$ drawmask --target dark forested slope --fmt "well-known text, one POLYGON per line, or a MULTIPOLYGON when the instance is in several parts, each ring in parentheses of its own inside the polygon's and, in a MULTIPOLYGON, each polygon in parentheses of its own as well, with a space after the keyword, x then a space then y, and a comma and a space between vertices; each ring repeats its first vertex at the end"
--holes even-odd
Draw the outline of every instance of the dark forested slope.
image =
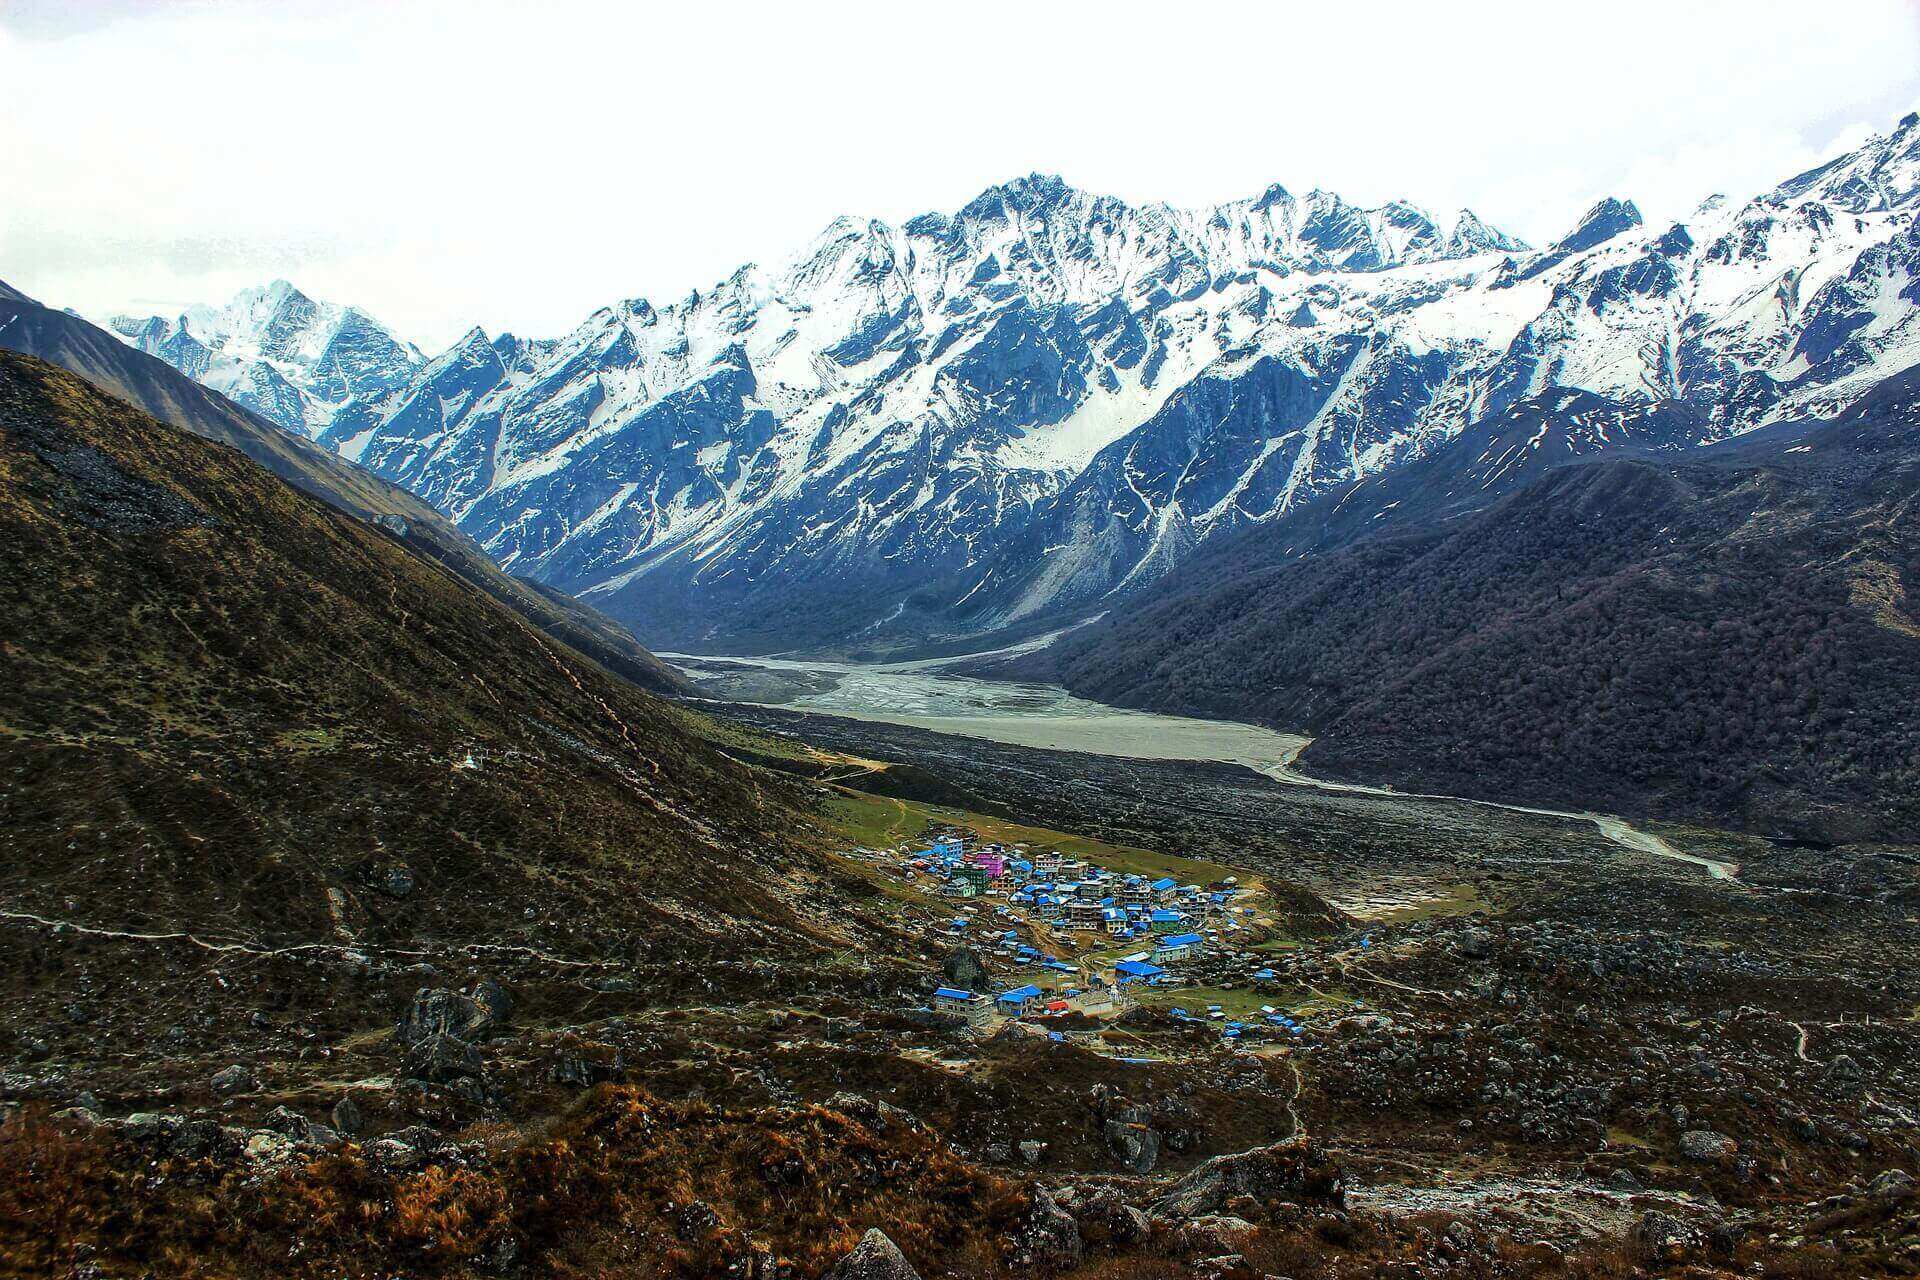
POLYGON ((1701 818, 1824 837, 1920 833, 1920 631, 1910 590, 1920 579, 1920 379, 1896 378, 1834 423, 1772 428, 1756 439, 1667 459, 1608 457, 1549 470, 1484 510, 1412 522, 1305 559, 1285 557, 1256 537, 1229 556, 1178 576, 1164 596, 1066 638, 1048 661, 1076 693, 1126 705, 1264 721, 1317 734, 1304 763, 1328 775, 1467 794, 1701 818))

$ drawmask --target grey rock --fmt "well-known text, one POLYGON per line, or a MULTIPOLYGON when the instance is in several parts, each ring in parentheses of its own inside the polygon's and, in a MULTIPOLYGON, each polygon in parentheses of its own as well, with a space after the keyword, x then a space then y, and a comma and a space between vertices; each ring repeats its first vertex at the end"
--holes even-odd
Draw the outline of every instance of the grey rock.
POLYGON ((449 1034, 435 1034, 419 1040, 408 1051, 406 1058, 408 1070, 417 1078, 434 1082, 445 1083, 464 1078, 477 1078, 484 1072, 484 1065, 478 1050, 464 1040, 449 1034))
POLYGON ((1633 1230, 1633 1240, 1646 1254, 1659 1263, 1670 1264, 1682 1261, 1700 1245, 1700 1237, 1697 1231, 1672 1215, 1656 1210, 1650 1210, 1641 1216, 1633 1230))
POLYGON ((357 1135, 363 1127, 364 1119, 362 1111, 351 1095, 343 1095, 335 1104, 331 1112, 332 1126, 341 1133, 347 1135, 357 1135))
POLYGON ((826 1273, 825 1280, 920 1280, 918 1274, 891 1239, 877 1227, 867 1231, 855 1248, 842 1258, 826 1273))
POLYGON ((473 995, 445 988, 423 988, 418 991, 397 1025, 396 1033, 402 1044, 410 1048, 432 1037, 448 1036, 463 1040, 470 1040, 492 1028, 497 1022, 492 1010, 473 995))
POLYGON ((1103 1129, 1103 1136, 1109 1150, 1135 1173, 1144 1174, 1151 1172, 1157 1162, 1160 1146, 1160 1136, 1152 1127, 1138 1121, 1116 1118, 1107 1121, 1103 1129))
POLYGON ((1908 1198, 1914 1194, 1916 1182, 1913 1176, 1901 1169, 1891 1168, 1878 1173, 1867 1185, 1867 1194, 1881 1200, 1898 1200, 1908 1198))
POLYGON ((136 1112, 127 1116, 121 1124, 129 1136, 136 1138, 154 1138, 169 1136, 178 1130, 182 1122, 179 1117, 162 1113, 146 1112, 136 1112))
POLYGON ((244 1151, 247 1158, 256 1162, 271 1164, 285 1162, 292 1159, 296 1152, 296 1145, 293 1140, 277 1132, 262 1129, 251 1134, 246 1141, 244 1151))
POLYGON ((897 1127, 908 1130, 917 1130, 924 1127, 918 1118, 911 1113, 886 1101, 847 1091, 841 1091, 829 1096, 824 1105, 829 1109, 839 1111, 878 1131, 884 1132, 897 1127))
POLYGON ((1045 1269, 1063 1269, 1076 1266, 1082 1261, 1084 1250, 1078 1221, 1045 1188, 1034 1187, 1031 1212, 1020 1236, 1021 1245, 1034 1264, 1045 1269))
POLYGON ((1112 1237, 1120 1243, 1135 1244, 1145 1241, 1151 1234, 1151 1222, 1145 1212, 1133 1205, 1119 1204, 1108 1211, 1106 1225, 1112 1237))
POLYGON ((1044 1150, 1044 1144, 1038 1141, 1029 1139, 1021 1141, 1018 1145, 1018 1151, 1021 1158, 1027 1165, 1034 1165, 1038 1163, 1044 1150))
POLYGON ((989 984, 989 978, 983 963, 975 952, 962 946, 950 952, 943 961, 942 972, 947 984, 964 990, 975 991, 985 990, 989 984))
POLYGON ((245 1131, 225 1128, 212 1118, 177 1119, 169 1116, 177 1122, 161 1131, 169 1149, 175 1154, 192 1158, 199 1158, 231 1150, 246 1138, 245 1131))
POLYGON ((1682 1133, 1679 1144, 1680 1153, 1687 1159, 1701 1163, 1720 1163, 1732 1158, 1737 1153, 1738 1145, 1731 1137, 1711 1130, 1695 1129, 1682 1133))
POLYGON ((261 1129, 298 1141, 311 1141, 313 1125, 306 1117, 284 1106, 280 1106, 271 1111, 261 1122, 261 1129))
POLYGON ((404 899, 412 893, 415 887, 415 878, 412 869, 404 864, 391 864, 380 873, 377 884, 381 892, 394 899, 404 899))
POLYGON ((1221 1211, 1235 1197, 1246 1195, 1258 1202, 1281 1201, 1344 1204, 1344 1184, 1336 1164, 1306 1143, 1294 1141, 1213 1157, 1180 1179, 1153 1205, 1153 1216, 1168 1219, 1189 1219, 1221 1211))
POLYGON ((474 986, 471 997, 489 1020, 486 1029, 506 1023, 512 1015, 513 1003, 510 993, 498 982, 490 978, 481 980, 474 986))
POLYGON ((213 1075, 210 1083, 215 1092, 224 1096, 229 1096, 252 1091, 256 1086, 256 1082, 251 1072, 244 1065, 234 1064, 213 1075))
POLYGON ((380 1138, 367 1146, 367 1157, 374 1166, 389 1172, 397 1172, 413 1168, 425 1162, 425 1155, 406 1143, 392 1138, 380 1138))

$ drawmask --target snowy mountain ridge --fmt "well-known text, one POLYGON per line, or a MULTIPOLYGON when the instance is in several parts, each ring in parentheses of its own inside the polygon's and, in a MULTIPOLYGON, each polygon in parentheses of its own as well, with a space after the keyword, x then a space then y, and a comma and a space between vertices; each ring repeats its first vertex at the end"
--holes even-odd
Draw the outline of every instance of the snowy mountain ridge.
POLYGON ((348 401, 379 397, 408 382, 424 362, 422 354, 359 308, 314 301, 285 280, 243 291, 224 307, 193 306, 177 316, 113 317, 108 325, 124 339, 279 424, 307 436, 319 435, 348 401))
POLYGON ((1430 452, 1470 426, 1559 387, 1613 402, 1685 404, 1704 441, 1746 430, 1793 406, 1836 411, 1886 375, 1919 361, 1920 122, 1909 116, 1894 132, 1740 206, 1710 203, 1683 224, 1649 228, 1630 201, 1603 200, 1555 244, 1536 252, 1464 210, 1448 229, 1404 201, 1365 210, 1319 190, 1299 198, 1282 188, 1206 210, 1130 205, 1039 174, 990 188, 954 214, 924 214, 899 225, 840 218, 785 265, 748 268, 665 307, 634 298, 602 309, 559 340, 533 342, 475 331, 429 361, 352 308, 327 308, 280 284, 176 321, 119 318, 117 332, 295 430, 306 432, 438 505, 509 568, 585 596, 661 647, 711 650, 878 644, 978 632, 1066 616, 1152 582, 1209 540, 1430 452))

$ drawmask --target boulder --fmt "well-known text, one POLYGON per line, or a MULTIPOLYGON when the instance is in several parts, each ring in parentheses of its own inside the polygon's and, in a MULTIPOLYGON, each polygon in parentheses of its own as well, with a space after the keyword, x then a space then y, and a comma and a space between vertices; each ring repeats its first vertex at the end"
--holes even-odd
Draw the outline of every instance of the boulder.
POLYGON ((1234 1198, 1245 1195, 1262 1204, 1277 1202, 1344 1205, 1343 1177, 1337 1163, 1305 1139, 1294 1139, 1249 1151, 1212 1157, 1173 1184, 1153 1205, 1153 1216, 1168 1219, 1189 1219, 1220 1212, 1234 1198))
POLYGON ((280 1106, 273 1109, 261 1122, 262 1129, 298 1142, 312 1141, 313 1126, 306 1117, 284 1106, 280 1106))
POLYGON ((984 991, 990 986, 990 980, 984 965, 977 954, 969 948, 959 947, 950 952, 943 962, 942 971, 946 984, 968 991, 984 991))
POLYGON ((1880 1200, 1889 1201, 1903 1200, 1912 1196, 1916 1185, 1914 1177, 1902 1169, 1890 1168, 1878 1173, 1868 1184, 1866 1190, 1868 1195, 1880 1200))
POLYGON ((484 1030, 505 1024, 511 1016, 513 1003, 510 993, 498 982, 490 978, 481 980, 473 987, 471 998, 490 1020, 484 1030))
POLYGON ((1106 1121, 1103 1127, 1103 1137, 1109 1151, 1136 1174, 1148 1174, 1155 1167, 1160 1149, 1160 1134, 1146 1122, 1150 1112, 1144 1107, 1128 1108, 1106 1121))
POLYGON ((360 1107, 350 1095, 343 1095, 335 1104, 331 1112, 332 1126, 343 1135, 358 1135, 364 1124, 364 1118, 360 1107))
POLYGON ((402 1044, 410 1048, 430 1038, 444 1036, 470 1041, 490 1030, 498 1021, 492 1008, 474 995, 446 988, 421 988, 396 1026, 396 1033, 402 1044))
POLYGON ((1188 1222, 1179 1230, 1178 1241, 1181 1249, 1191 1257, 1211 1257, 1237 1253, 1246 1239, 1256 1230, 1253 1224, 1241 1218, 1228 1215, 1207 1214, 1188 1222))
POLYGON ((1098 1186, 1089 1188, 1061 1188, 1054 1193, 1055 1201, 1075 1214, 1082 1233, 1083 1246, 1132 1246, 1147 1240, 1152 1232, 1151 1222, 1140 1209, 1126 1202, 1117 1190, 1110 1187, 1098 1186))
POLYGON ((1679 1144, 1679 1151, 1686 1159, 1701 1163, 1722 1163, 1730 1159, 1737 1153, 1738 1145, 1731 1137, 1715 1131, 1703 1129, 1693 1129, 1682 1133, 1679 1144))
POLYGON ((387 896, 396 899, 403 899, 410 895, 415 886, 415 877, 410 867, 396 863, 386 867, 378 873, 377 884, 381 892, 387 896))
POLYGON ((215 1074, 210 1081, 213 1090, 224 1097, 252 1091, 256 1086, 256 1082, 251 1072, 244 1065, 234 1064, 215 1074))
POLYGON ((1633 1229, 1633 1241, 1650 1259, 1664 1266, 1682 1261, 1699 1246, 1700 1238, 1695 1230, 1674 1216, 1657 1210, 1649 1210, 1641 1216, 1633 1229))
POLYGON ((884 1132, 897 1128, 909 1131, 923 1129, 923 1125, 913 1114, 885 1101, 849 1091, 839 1091, 828 1098, 824 1104, 828 1109, 838 1111, 879 1132, 884 1132))
POLYGON ((366 1154, 369 1161, 375 1167, 389 1173, 402 1172, 424 1163, 426 1155, 406 1143, 390 1138, 380 1138, 367 1145, 366 1154))
POLYGON ((1123 1203, 1114 1206, 1107 1211, 1106 1224, 1110 1236, 1115 1242, 1130 1245, 1144 1242, 1151 1234, 1151 1221, 1143 1211, 1132 1205, 1123 1203))
POLYGON ((1082 1261, 1084 1250, 1078 1221, 1045 1188, 1035 1187, 1029 1217, 1020 1234, 1020 1244, 1032 1264, 1044 1269, 1064 1269, 1076 1266, 1082 1261))
POLYGON ((843 1257, 826 1273, 825 1280, 920 1280, 918 1274, 891 1239, 877 1227, 867 1231, 853 1250, 843 1257))
POLYGON ((554 1083, 577 1088, 583 1088, 619 1077, 623 1067, 622 1053, 613 1046, 570 1037, 559 1046, 549 1066, 549 1077, 554 1083))
POLYGON ((280 1133, 261 1129, 248 1138, 244 1150, 246 1157, 253 1162, 271 1164, 288 1162, 295 1156, 295 1142, 280 1133))
POLYGON ((449 1034, 434 1034, 415 1042, 408 1051, 406 1059, 409 1072, 418 1079, 444 1083, 465 1077, 476 1078, 482 1074, 484 1065, 478 1050, 464 1040, 449 1034))

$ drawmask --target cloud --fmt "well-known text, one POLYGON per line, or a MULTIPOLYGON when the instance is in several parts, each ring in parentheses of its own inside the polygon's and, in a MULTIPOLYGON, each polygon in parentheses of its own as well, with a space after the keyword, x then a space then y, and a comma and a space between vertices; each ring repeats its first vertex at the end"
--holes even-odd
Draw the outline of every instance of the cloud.
POLYGON ((1369 203, 1402 196, 1447 215, 1463 205, 1538 242, 1554 239, 1600 194, 1635 196, 1651 218, 1681 216, 1711 190, 1750 191, 1802 168, 1861 123, 1882 130, 1920 96, 1915 8, 1895 0, 1828 3, 1813 23, 1799 4, 1630 3, 1576 10, 1527 3, 1370 5, 1364 22, 1337 6, 1109 3, 710 5, 368 3, 62 6, 16 2, 0 32, 0 82, 9 85, 0 143, 0 279, 98 315, 156 297, 201 300, 280 274, 321 295, 359 303, 429 348, 474 324, 553 333, 620 296, 678 297, 750 260, 777 261, 839 213, 898 221, 926 209, 955 209, 987 184, 1037 169, 1131 199, 1201 205, 1256 192, 1276 180, 1303 191, 1317 184, 1369 203))

